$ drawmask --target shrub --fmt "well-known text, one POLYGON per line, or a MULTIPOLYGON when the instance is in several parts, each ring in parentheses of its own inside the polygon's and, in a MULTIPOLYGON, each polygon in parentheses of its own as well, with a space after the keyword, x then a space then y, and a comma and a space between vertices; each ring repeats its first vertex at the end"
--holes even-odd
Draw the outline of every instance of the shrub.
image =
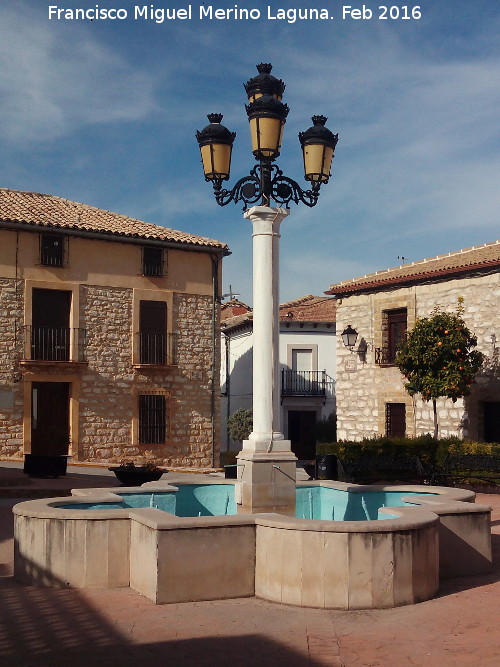
POLYGON ((240 408, 233 413, 228 419, 227 422, 228 432, 232 440, 240 442, 248 438, 252 430, 253 422, 252 410, 240 408))
POLYGON ((482 443, 470 441, 462 441, 458 436, 452 436, 435 441, 431 433, 413 438, 392 438, 384 436, 377 436, 359 441, 343 441, 331 443, 322 443, 317 445, 317 454, 336 454, 340 459, 353 460, 366 456, 382 455, 387 456, 418 456, 424 465, 442 464, 448 453, 465 454, 488 454, 500 456, 500 443, 482 443))

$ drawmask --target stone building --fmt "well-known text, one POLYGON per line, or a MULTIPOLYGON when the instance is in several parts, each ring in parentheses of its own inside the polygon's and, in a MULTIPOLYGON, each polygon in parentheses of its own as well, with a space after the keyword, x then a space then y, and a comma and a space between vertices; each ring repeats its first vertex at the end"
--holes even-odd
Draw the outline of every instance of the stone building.
MULTIPOLYGON (((306 295, 298 299, 280 305, 280 324, 279 349, 281 372, 281 384, 278 390, 281 396, 281 415, 282 431, 287 439, 291 440, 293 453, 300 459, 314 459, 316 445, 315 428, 316 422, 335 411, 335 313, 336 303, 334 299, 323 296, 306 295)), ((227 448, 237 448, 237 444, 230 441, 226 428, 227 417, 239 408, 251 409, 252 405, 253 326, 251 309, 234 298, 223 305, 221 317, 222 339, 221 385, 222 397, 222 444, 227 448)))
POLYGON ((337 346, 337 378, 336 389, 339 438, 356 440, 379 434, 415 436, 433 431, 432 403, 423 402, 418 395, 412 399, 404 389, 402 376, 394 363, 397 348, 406 331, 414 326, 416 318, 429 316, 435 307, 454 313, 459 296, 464 298, 464 321, 478 339, 478 348, 486 355, 486 361, 473 386, 471 396, 453 403, 449 398, 438 400, 438 416, 441 436, 456 435, 491 442, 500 442, 500 241, 420 261, 333 285, 326 293, 337 297, 337 330, 342 333, 349 324, 359 333, 353 353, 345 347, 339 335, 337 346))
POLYGON ((210 466, 218 462, 220 409, 219 368, 220 359, 219 302, 222 257, 230 252, 225 244, 141 221, 54 196, 0 188, 0 457, 20 459, 27 453, 72 455, 73 461, 116 461, 124 458, 152 460, 174 466, 210 466))

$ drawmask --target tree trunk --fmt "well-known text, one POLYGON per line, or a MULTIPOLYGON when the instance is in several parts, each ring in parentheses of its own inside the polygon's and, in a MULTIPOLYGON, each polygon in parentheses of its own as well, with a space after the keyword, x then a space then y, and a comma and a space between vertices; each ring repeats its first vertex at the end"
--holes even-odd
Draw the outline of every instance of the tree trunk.
POLYGON ((433 407, 434 427, 434 432, 433 436, 435 440, 438 440, 438 421, 437 412, 436 399, 433 399, 433 407))

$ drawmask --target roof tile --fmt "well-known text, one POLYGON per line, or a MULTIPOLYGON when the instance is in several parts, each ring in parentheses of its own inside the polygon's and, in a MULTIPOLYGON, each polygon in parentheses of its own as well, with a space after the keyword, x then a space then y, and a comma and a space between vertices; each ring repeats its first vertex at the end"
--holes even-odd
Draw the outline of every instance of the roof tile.
POLYGON ((386 286, 435 278, 438 279, 450 275, 487 269, 491 267, 500 267, 500 240, 446 254, 377 272, 331 285, 326 294, 333 294, 338 295, 369 290, 382 289, 386 286))
POLYGON ((145 239, 157 240, 228 249, 226 244, 215 240, 190 234, 139 220, 84 204, 65 199, 58 196, 0 188, 0 221, 23 223, 56 229, 68 229, 145 239))

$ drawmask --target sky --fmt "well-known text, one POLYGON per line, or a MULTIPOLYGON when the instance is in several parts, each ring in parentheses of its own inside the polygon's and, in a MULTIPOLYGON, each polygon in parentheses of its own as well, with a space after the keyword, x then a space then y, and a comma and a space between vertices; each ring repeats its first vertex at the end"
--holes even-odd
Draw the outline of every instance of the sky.
POLYGON ((0 7, 0 186, 56 195, 176 229, 226 242, 233 253, 224 261, 223 288, 238 293, 243 301, 252 304, 252 225, 242 217, 241 203, 219 207, 203 176, 195 133, 207 124, 206 113, 224 113, 223 124, 236 133, 229 186, 249 173, 255 162, 251 151, 243 83, 256 74, 259 62, 273 63, 273 74, 286 82, 284 101, 290 107, 278 166, 306 188, 298 133, 311 126, 311 115, 327 115, 327 126, 339 136, 330 182, 323 187, 316 207, 291 204, 291 214, 282 224, 281 255, 281 302, 309 294, 322 294, 331 284, 386 268, 500 239, 500 5, 499 0, 421 0, 420 4, 390 5, 394 18, 383 19, 380 1, 348 4, 333 0, 210 2, 161 2, 145 4, 123 0, 62 0, 2 0, 0 7), (119 10, 124 19, 72 20, 67 12, 49 14, 49 8, 119 10), (191 20, 134 17, 134 6, 155 10, 192 8, 191 20), (252 9, 256 19, 199 18, 200 9, 252 9), (325 9, 329 19, 279 19, 279 10, 311 9, 325 9), (347 8, 364 8, 366 18, 354 19, 347 8))

